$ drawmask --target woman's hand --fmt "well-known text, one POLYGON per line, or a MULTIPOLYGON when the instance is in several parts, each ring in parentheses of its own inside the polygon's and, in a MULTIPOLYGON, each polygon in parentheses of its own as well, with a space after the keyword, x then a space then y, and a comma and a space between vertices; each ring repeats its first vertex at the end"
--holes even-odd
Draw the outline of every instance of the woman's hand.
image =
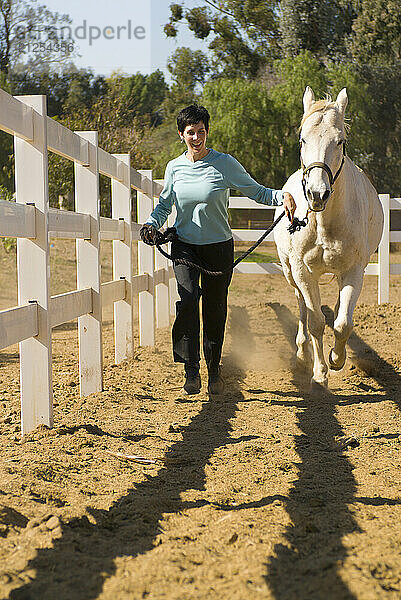
POLYGON ((283 206, 285 210, 285 212, 289 220, 292 222, 293 220, 296 208, 296 204, 294 199, 292 195, 288 192, 284 192, 283 199, 283 206))
POLYGON ((158 231, 153 225, 149 224, 144 224, 140 230, 140 236, 142 241, 147 244, 151 246, 155 245, 160 239, 161 235, 158 231))

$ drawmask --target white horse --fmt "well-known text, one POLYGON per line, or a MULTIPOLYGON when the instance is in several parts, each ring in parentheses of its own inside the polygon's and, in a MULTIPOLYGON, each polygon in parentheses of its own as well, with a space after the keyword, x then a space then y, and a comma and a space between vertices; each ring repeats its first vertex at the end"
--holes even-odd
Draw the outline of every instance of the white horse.
POLYGON ((306 226, 290 234, 287 220, 282 219, 275 229, 275 240, 286 279, 294 287, 300 310, 299 326, 296 340, 298 361, 306 368, 313 371, 312 382, 328 387, 328 367, 323 354, 323 335, 325 319, 320 306, 319 279, 323 273, 333 273, 338 280, 339 293, 334 315, 334 327, 335 343, 329 355, 330 369, 339 370, 345 365, 346 353, 345 345, 353 329, 353 312, 362 287, 364 270, 380 241, 383 227, 383 211, 376 191, 363 171, 345 155, 346 130, 344 124, 345 109, 348 101, 346 89, 341 90, 334 103, 331 99, 315 101, 313 90, 308 86, 303 97, 304 114, 301 124, 301 168, 292 175, 283 188, 292 194, 297 204, 296 216, 301 220, 307 215, 306 226), (309 334, 312 339, 313 351, 312 357, 309 334))

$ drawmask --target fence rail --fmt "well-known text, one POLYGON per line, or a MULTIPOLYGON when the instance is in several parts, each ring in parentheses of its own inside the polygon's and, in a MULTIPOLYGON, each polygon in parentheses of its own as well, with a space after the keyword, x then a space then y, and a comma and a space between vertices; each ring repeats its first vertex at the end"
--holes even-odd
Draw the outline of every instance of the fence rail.
MULTIPOLYGON (((133 357, 134 322, 133 307, 135 297, 139 297, 139 344, 155 345, 155 328, 167 326, 174 310, 177 293, 171 265, 159 253, 139 240, 140 224, 147 219, 162 188, 162 181, 153 181, 151 171, 137 171, 131 166, 129 154, 109 154, 97 146, 97 132, 73 132, 46 115, 46 98, 42 96, 24 96, 15 99, 0 89, 0 129, 14 136, 16 203, 0 200, 0 237, 17 237, 18 306, 0 311, 0 349, 19 342, 20 351, 22 434, 27 433, 41 423, 53 426, 52 347, 51 329, 73 319, 78 319, 80 395, 101 391, 103 382, 102 333, 102 308, 114 305, 115 363, 133 357), (49 241, 50 237, 76 240, 77 289, 51 297, 49 290, 49 241), (49 208, 48 193, 48 150, 74 162, 75 196, 75 212, 49 208), (102 240, 113 240, 113 279, 100 285, 100 244, 102 240), (112 204, 112 218, 101 217, 99 213, 99 173, 111 178, 112 204), (136 189, 138 223, 132 222, 131 189, 136 189), (134 276, 132 242, 138 242, 138 274, 134 276)), ((389 232, 389 209, 401 210, 401 199, 380 195, 385 214, 385 229, 380 246, 378 264, 369 264, 366 272, 379 277, 379 302, 388 301, 390 273, 401 274, 401 265, 389 265, 389 242, 401 241, 401 232, 389 232)), ((273 263, 242 263, 235 268, 235 273, 252 274, 282 274, 281 266, 273 263)), ((233 229, 234 241, 255 242, 261 231, 233 229)), ((232 197, 230 201, 230 208, 269 208, 258 205, 246 198, 232 197)), ((265 241, 274 240, 271 233, 265 241)))

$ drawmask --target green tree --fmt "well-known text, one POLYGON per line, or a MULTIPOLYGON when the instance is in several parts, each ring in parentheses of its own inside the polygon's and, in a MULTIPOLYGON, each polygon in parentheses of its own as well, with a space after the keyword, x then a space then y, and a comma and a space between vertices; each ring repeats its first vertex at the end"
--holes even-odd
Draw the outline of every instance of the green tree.
POLYGON ((349 98, 346 116, 346 121, 349 132, 347 139, 347 152, 354 161, 374 180, 374 174, 372 170, 375 151, 373 140, 374 135, 372 116, 375 111, 373 99, 370 95, 368 83, 363 78, 357 66, 351 62, 339 63, 332 62, 328 66, 326 76, 329 83, 328 89, 334 99, 340 90, 345 87, 349 98))
POLYGON ((362 66, 349 61, 329 61, 324 68, 310 52, 304 51, 292 59, 285 59, 276 63, 276 73, 280 78, 269 92, 280 115, 280 138, 283 142, 282 152, 286 159, 286 168, 291 172, 299 163, 297 141, 297 130, 302 114, 302 98, 306 85, 310 85, 314 90, 317 97, 323 97, 328 91, 334 99, 343 87, 347 88, 349 99, 347 110, 347 122, 350 127, 347 144, 347 153, 366 172, 380 192, 397 193, 401 183, 400 161, 401 85, 401 68, 388 68, 367 65, 362 66))
POLYGON ((302 98, 306 85, 310 85, 318 97, 324 97, 328 91, 335 97, 342 87, 347 87, 350 101, 347 111, 347 119, 351 126, 347 147, 350 155, 368 174, 376 183, 381 191, 400 179, 396 172, 399 131, 397 120, 400 85, 385 84, 382 77, 380 85, 390 96, 381 95, 379 102, 373 101, 379 86, 371 71, 363 73, 352 64, 331 62, 325 67, 308 51, 303 51, 297 56, 275 62, 274 77, 265 82, 261 81, 224 80, 210 81, 205 86, 202 100, 211 112, 211 142, 217 149, 233 154, 259 182, 279 188, 291 173, 299 167, 298 129, 303 113, 302 98))
POLYGON ((139 72, 129 77, 125 77, 122 82, 121 93, 126 106, 128 118, 133 118, 137 116, 142 116, 149 115, 152 125, 156 125, 160 124, 162 119, 161 112, 161 106, 167 94, 168 88, 162 72, 158 70, 148 75, 144 75, 139 72))
POLYGON ((171 14, 169 22, 165 27, 165 32, 167 36, 173 37, 177 36, 179 23, 184 23, 194 34, 196 38, 209 40, 209 48, 214 56, 213 67, 214 73, 227 77, 233 77, 242 76, 250 78, 254 78, 263 66, 270 63, 272 59, 278 56, 279 46, 279 36, 277 10, 279 0, 217 0, 213 2, 207 0, 208 7, 202 6, 186 9, 178 4, 170 4, 171 14))
POLYGON ((172 77, 172 83, 163 106, 167 117, 174 115, 177 111, 177 107, 188 105, 195 101, 205 82, 208 74, 211 68, 207 57, 202 51, 198 50, 194 51, 186 47, 179 47, 169 59, 167 65, 172 77))
POLYGON ((279 115, 273 101, 269 98, 266 87, 258 82, 248 82, 240 80, 234 80, 220 79, 220 80, 208 82, 204 89, 202 101, 211 114, 210 135, 210 144, 218 150, 229 153, 239 160, 253 177, 260 182, 272 187, 281 186, 284 182, 282 163, 282 158, 277 148, 278 138, 277 124, 279 120, 279 115))
POLYGON ((177 113, 184 107, 198 100, 200 91, 210 69, 210 65, 206 56, 199 50, 195 51, 185 47, 181 47, 169 58, 168 67, 172 77, 172 83, 160 108, 163 119, 159 126, 151 128, 143 142, 147 152, 152 158, 152 163, 155 177, 162 178, 166 164, 169 160, 182 152, 182 147, 178 140, 176 120, 177 113))
POLYGON ((281 41, 284 55, 295 56, 302 50, 308 50, 315 56, 323 60, 332 57, 346 54, 346 44, 347 36, 351 33, 353 21, 356 15, 354 7, 351 1, 333 0, 281 0, 280 7, 281 16, 280 21, 281 41))
POLYGON ((8 75, 11 71, 24 70, 29 65, 30 69, 41 70, 50 66, 59 66, 71 62, 71 58, 75 56, 75 45, 68 33, 68 27, 72 19, 67 15, 61 15, 48 9, 43 5, 37 4, 37 0, 0 0, 0 71, 8 75), (64 31, 66 35, 63 46, 57 44, 64 31), (65 26, 67 29, 61 30, 65 26))
POLYGON ((27 71, 23 73, 11 73, 8 78, 10 88, 13 95, 34 94, 44 94, 47 98, 47 109, 49 116, 59 116, 64 113, 91 107, 94 101, 104 96, 107 92, 107 85, 104 77, 94 75, 90 70, 78 69, 74 67, 60 73, 50 71, 44 72, 27 71))
POLYGON ((360 0, 360 8, 353 24, 350 50, 354 59, 362 64, 379 64, 386 66, 393 64, 400 64, 401 56, 401 14, 399 2, 395 0, 360 0))
POLYGON ((202 100, 210 111, 212 116, 211 131, 211 141, 219 149, 234 155, 258 181, 272 187, 281 187, 287 178, 299 166, 298 128, 302 115, 302 96, 306 86, 311 85, 319 95, 327 90, 327 82, 325 72, 318 60, 313 57, 311 53, 304 51, 297 57, 284 59, 275 63, 273 76, 268 79, 267 83, 263 81, 224 80, 210 81, 205 85, 202 100))
POLYGON ((366 66, 361 66, 349 61, 328 61, 324 67, 309 51, 303 51, 297 57, 284 59, 275 64, 275 73, 278 78, 277 83, 270 88, 269 93, 279 114, 279 127, 280 131, 278 147, 285 158, 285 167, 290 173, 299 165, 298 135, 297 130, 302 114, 302 98, 306 85, 310 85, 315 92, 316 97, 324 97, 328 91, 334 99, 343 87, 347 88, 349 99, 347 110, 347 122, 350 127, 347 143, 347 152, 354 161, 365 170, 380 192, 395 193, 401 183, 400 166, 401 80, 401 69, 366 66))
POLYGON ((281 179, 286 179, 288 175, 299 167, 299 156, 298 129, 303 113, 302 99, 306 86, 310 85, 318 97, 324 96, 327 90, 327 81, 325 70, 317 59, 308 50, 303 50, 297 56, 285 58, 274 63, 275 84, 268 90, 278 116, 276 125, 277 135, 276 159, 281 167, 281 179))
MULTIPOLYGON (((201 96, 192 96, 191 100, 197 100, 207 107, 211 115, 211 125, 209 143, 217 149, 234 155, 258 181, 272 187, 280 187, 299 164, 298 135, 297 131, 302 115, 302 96, 307 84, 312 85, 317 94, 324 94, 327 89, 327 80, 324 67, 310 52, 302 51, 299 56, 274 62, 274 72, 264 79, 249 81, 240 78, 232 79, 220 78, 206 82, 201 96)), ((175 120, 176 113, 184 104, 175 104, 169 117, 160 128, 155 129, 150 137, 150 148, 157 148, 153 155, 157 176, 162 177, 166 163, 182 151, 182 147, 178 142, 175 120)))
POLYGON ((378 190, 383 193, 397 194, 401 186, 401 170, 400 166, 401 144, 401 66, 393 66, 389 67, 365 65, 358 68, 358 75, 363 82, 367 91, 364 102, 359 108, 366 114, 365 120, 369 123, 364 142, 364 155, 360 165, 366 170, 373 180, 378 190))
POLYGON ((202 51, 198 50, 194 51, 187 47, 179 47, 169 59, 167 65, 172 77, 174 84, 182 87, 189 92, 193 93, 198 85, 203 85, 210 70, 210 66, 208 58, 202 51))
POLYGON ((302 116, 302 98, 307 84, 314 89, 316 96, 323 96, 327 90, 327 80, 324 69, 318 60, 309 50, 301 50, 297 56, 284 58, 274 63, 274 73, 276 81, 270 90, 270 94, 277 107, 281 112, 286 114, 286 118, 293 128, 297 128, 302 116))

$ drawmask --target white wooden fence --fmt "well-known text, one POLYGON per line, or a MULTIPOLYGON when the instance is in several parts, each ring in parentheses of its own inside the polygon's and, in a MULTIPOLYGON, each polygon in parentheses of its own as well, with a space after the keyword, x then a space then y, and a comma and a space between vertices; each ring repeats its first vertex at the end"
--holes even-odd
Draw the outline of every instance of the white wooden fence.
MULTIPOLYGON (((63 323, 78 318, 80 392, 82 396, 102 390, 102 307, 114 304, 115 362, 119 363, 133 356, 133 298, 139 294, 139 344, 152 346, 155 342, 155 327, 169 326, 169 314, 174 314, 176 290, 172 269, 164 258, 142 242, 138 242, 138 275, 133 276, 132 243, 139 240, 139 225, 147 219, 162 188, 161 183, 152 180, 152 171, 137 171, 131 166, 129 154, 111 155, 98 147, 97 132, 72 132, 46 115, 46 98, 42 96, 23 96, 15 98, 0 89, 0 128, 15 137, 15 158, 16 203, 0 200, 0 237, 17 237, 18 306, 0 311, 0 349, 19 342, 20 353, 22 433, 26 433, 40 424, 53 425, 52 347, 51 329, 63 323), (51 237, 76 239, 77 290, 50 297, 49 241, 51 237), (75 212, 48 208, 48 149, 74 162, 75 186, 75 212), (100 240, 113 240, 113 280, 100 284, 100 240), (112 202, 112 218, 99 217, 99 173, 111 178, 112 202), (131 222, 131 188, 136 188, 138 224, 131 222)), ((382 194, 381 198, 386 216, 385 233, 379 249, 379 263, 368 265, 367 273, 379 275, 379 303, 388 301, 390 273, 401 274, 401 265, 389 265, 389 241, 401 241, 401 232, 389 232, 389 208, 401 209, 401 201, 382 194)), ((235 268, 235 273, 282 274, 281 266, 270 263, 242 263, 235 268)), ((262 233, 256 230, 233 230, 235 241, 254 241, 262 233)), ((230 198, 231 208, 256 208, 260 206, 246 198, 230 198)), ((267 241, 274 239, 271 233, 267 241)))
POLYGON ((129 155, 111 155, 98 147, 97 132, 72 132, 46 115, 46 98, 42 96, 26 96, 14 98, 0 89, 0 129, 14 135, 16 202, 0 201, 0 237, 17 237, 18 306, 0 312, 0 349, 19 342, 20 351, 22 433, 27 433, 40 423, 53 426, 52 353, 51 329, 63 323, 78 318, 80 391, 83 396, 102 390, 102 307, 114 303, 115 359, 116 363, 133 356, 133 298, 139 294, 140 345, 153 345, 155 316, 158 327, 168 325, 170 308, 174 299, 173 273, 167 262, 158 259, 155 266, 154 249, 140 242, 138 246, 139 264, 138 275, 133 276, 132 242, 139 239, 139 224, 131 222, 131 187, 137 190, 139 220, 145 220, 153 208, 154 198, 160 194, 161 184, 152 181, 152 171, 140 172, 131 167, 129 155), (76 239, 77 290, 50 297, 49 241, 51 237, 76 239), (74 162, 75 188, 75 212, 48 208, 48 149, 74 162), (100 240, 113 240, 113 280, 100 285, 100 240), (112 218, 99 217, 99 172, 111 179, 112 201, 112 218))

